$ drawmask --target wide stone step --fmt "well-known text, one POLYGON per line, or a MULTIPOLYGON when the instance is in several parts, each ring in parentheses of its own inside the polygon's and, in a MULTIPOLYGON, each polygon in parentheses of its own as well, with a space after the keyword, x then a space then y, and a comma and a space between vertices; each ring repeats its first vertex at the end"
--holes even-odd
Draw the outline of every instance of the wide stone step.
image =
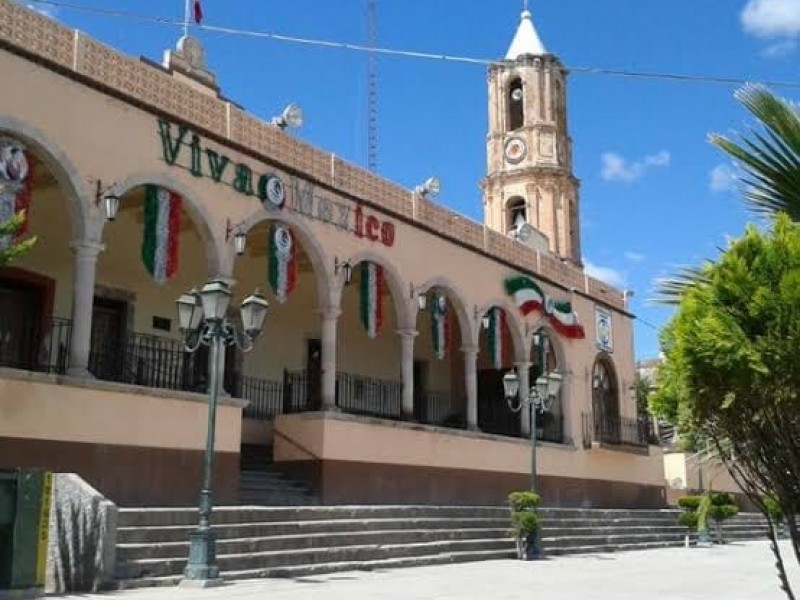
MULTIPOLYGON (((347 519, 227 524, 211 526, 218 540, 234 538, 324 533, 373 531, 411 529, 510 529, 510 523, 507 516, 501 519, 461 518, 366 519, 347 519)), ((174 542, 187 540, 190 533, 196 528, 195 524, 163 527, 118 527, 118 543, 125 544, 156 542, 174 542)))
MULTIPOLYGON (((221 577, 226 580, 236 580, 271 577, 304 577, 344 571, 386 569, 436 565, 452 563, 507 559, 516 557, 515 549, 503 549, 501 550, 448 552, 418 557, 385 559, 365 561, 348 561, 245 570, 222 572, 221 577)), ((123 580, 118 582, 119 589, 123 589, 154 586, 168 586, 177 585, 182 578, 182 574, 166 576, 123 580)))
MULTIPOLYGON (((242 554, 217 555, 217 564, 222 572, 263 569, 336 562, 359 562, 384 559, 417 557, 454 552, 474 552, 492 550, 502 550, 509 551, 514 548, 513 542, 506 539, 477 539, 473 540, 455 540, 402 544, 373 544, 357 546, 270 551, 242 554)), ((159 577, 182 574, 186 564, 186 557, 171 559, 145 559, 129 561, 117 565, 118 579, 129 579, 143 577, 159 577)))
POLYGON ((678 542, 684 540, 684 534, 680 532, 667 533, 631 534, 620 532, 615 534, 560 537, 543 537, 542 541, 546 550, 578 546, 584 547, 593 546, 621 547, 639 544, 666 542, 665 543, 678 542))
MULTIPOLYGON (((393 518, 400 519, 425 517, 430 518, 437 517, 452 518, 463 517, 486 518, 508 518, 508 509, 504 507, 457 507, 415 506, 388 506, 316 506, 296 507, 246 507, 230 506, 215 508, 212 517, 212 522, 216 524, 253 522, 346 519, 393 518)), ((118 517, 118 525, 122 527, 184 525, 196 524, 198 520, 197 508, 151 508, 149 509, 120 509, 118 517)))
MULTIPOLYGON (((457 529, 421 530, 393 530, 365 532, 324 533, 250 538, 239 538, 219 540, 216 545, 217 555, 261 553, 271 551, 356 546, 372 544, 408 544, 441 541, 501 539, 513 544, 511 532, 507 529, 483 529, 461 530, 457 529)), ((185 541, 153 544, 121 544, 117 545, 118 559, 123 561, 157 558, 186 558, 189 548, 189 541, 185 541)))
POLYGON ((555 556, 560 555, 581 554, 609 553, 674 547, 678 547, 684 544, 683 538, 682 540, 648 542, 625 544, 618 545, 614 544, 590 545, 585 545, 563 546, 555 548, 549 548, 545 547, 547 554, 555 556))

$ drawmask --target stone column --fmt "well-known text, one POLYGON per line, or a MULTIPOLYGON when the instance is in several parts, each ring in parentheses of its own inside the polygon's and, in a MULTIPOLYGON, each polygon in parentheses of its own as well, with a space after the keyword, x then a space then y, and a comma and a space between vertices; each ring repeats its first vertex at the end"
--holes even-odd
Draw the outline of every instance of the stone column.
POLYGON ((91 344, 91 336, 97 260, 99 255, 106 247, 102 244, 94 241, 83 240, 72 242, 70 246, 74 255, 72 329, 68 372, 69 376, 84 377, 93 377, 88 369, 91 344))
POLYGON ((470 430, 478 430, 478 405, 477 382, 477 359, 479 348, 477 345, 465 345, 461 349, 464 354, 465 374, 465 386, 467 398, 467 428, 470 430))
POLYGON ((319 310, 322 319, 321 330, 321 410, 336 410, 336 373, 337 329, 338 319, 342 311, 337 307, 328 307, 319 310))
POLYGON ((413 420, 415 415, 414 408, 414 371, 413 367, 414 363, 414 347, 415 339, 418 334, 416 330, 407 329, 409 330, 398 330, 401 340, 401 370, 403 386, 402 407, 402 415, 404 419, 413 420))
MULTIPOLYGON (((517 362, 513 364, 516 367, 519 380, 520 397, 525 399, 531 387, 529 378, 531 362, 517 362)), ((520 414, 521 431, 523 435, 530 436, 530 404, 523 404, 520 414)))

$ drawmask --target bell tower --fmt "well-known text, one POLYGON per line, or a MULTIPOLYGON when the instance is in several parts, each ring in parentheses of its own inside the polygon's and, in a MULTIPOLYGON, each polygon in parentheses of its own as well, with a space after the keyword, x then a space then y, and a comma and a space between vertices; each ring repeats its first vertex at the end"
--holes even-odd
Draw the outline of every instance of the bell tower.
POLYGON ((489 128, 487 139, 487 176, 481 181, 484 203, 484 220, 487 227, 522 240, 581 266, 578 183, 572 172, 572 149, 567 124, 566 89, 567 70, 556 56, 547 52, 534 26, 528 7, 522 12, 519 26, 504 61, 493 64, 488 72, 489 128), (534 229, 522 228, 526 223, 534 229))

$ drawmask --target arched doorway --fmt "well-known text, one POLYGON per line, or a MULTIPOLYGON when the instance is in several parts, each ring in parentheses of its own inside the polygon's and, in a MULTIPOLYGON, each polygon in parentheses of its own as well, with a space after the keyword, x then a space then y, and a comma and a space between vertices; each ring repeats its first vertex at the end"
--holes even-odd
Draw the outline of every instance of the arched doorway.
POLYGON ((478 383, 478 427, 484 432, 502 435, 519 436, 522 432, 519 412, 514 412, 510 410, 504 396, 503 377, 505 373, 514 368, 517 354, 512 338, 508 312, 500 306, 492 306, 482 314, 479 332, 479 347, 477 373, 478 383))
MULTIPOLYGON (((558 340, 547 328, 542 328, 533 335, 531 347, 531 366, 529 379, 531 386, 535 385, 538 378, 549 373, 557 372, 564 376, 566 367, 562 363, 562 355, 558 340)), ((548 410, 540 410, 537 414, 537 439, 557 443, 564 443, 564 435, 565 409, 563 402, 564 392, 563 384, 556 395, 551 400, 548 410)))
POLYGON ((604 355, 599 355, 595 361, 592 372, 592 403, 595 433, 595 437, 605 442, 617 442, 620 437, 619 400, 618 385, 615 371, 612 362, 604 355))

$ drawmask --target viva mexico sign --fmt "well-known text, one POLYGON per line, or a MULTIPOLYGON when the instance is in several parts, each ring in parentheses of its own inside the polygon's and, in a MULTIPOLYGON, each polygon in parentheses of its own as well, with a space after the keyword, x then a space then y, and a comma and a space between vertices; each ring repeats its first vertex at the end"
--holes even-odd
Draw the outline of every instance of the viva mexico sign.
POLYGON ((256 196, 267 210, 292 210, 309 218, 325 222, 359 237, 390 247, 395 243, 395 225, 366 212, 360 203, 351 204, 332 199, 311 183, 292 176, 288 183, 274 172, 258 172, 245 163, 231 161, 229 157, 203 144, 199 135, 184 125, 179 125, 160 118, 158 124, 163 156, 167 165, 186 168, 196 177, 209 177, 216 183, 228 185, 243 196, 256 196))

